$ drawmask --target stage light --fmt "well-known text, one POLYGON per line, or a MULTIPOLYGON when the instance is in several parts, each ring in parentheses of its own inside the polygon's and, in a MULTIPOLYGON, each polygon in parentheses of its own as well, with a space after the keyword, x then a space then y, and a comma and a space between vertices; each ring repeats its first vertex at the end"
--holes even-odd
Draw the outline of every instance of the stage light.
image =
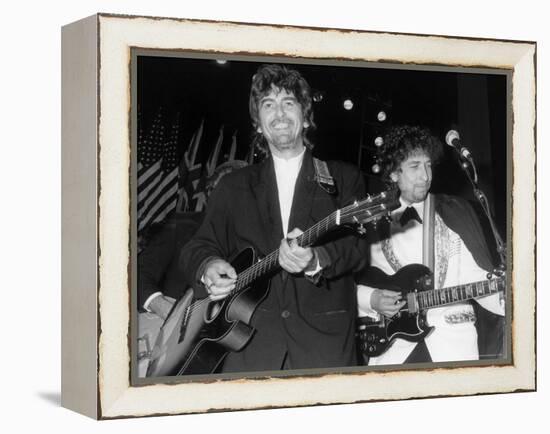
POLYGON ((381 169, 379 164, 374 164, 372 167, 372 172, 376 174, 380 173, 381 169))
POLYGON ((382 122, 386 120, 387 116, 385 112, 384 111, 380 111, 377 115, 377 117, 378 121, 382 122))
POLYGON ((343 101, 343 106, 345 110, 350 110, 352 109, 354 105, 352 100, 351 99, 347 99, 343 101))
POLYGON ((376 147, 380 147, 382 146, 384 142, 382 137, 379 136, 375 138, 374 143, 376 147))
POLYGON ((227 60, 221 59, 217 59, 216 62, 221 65, 226 64, 227 62, 227 60))

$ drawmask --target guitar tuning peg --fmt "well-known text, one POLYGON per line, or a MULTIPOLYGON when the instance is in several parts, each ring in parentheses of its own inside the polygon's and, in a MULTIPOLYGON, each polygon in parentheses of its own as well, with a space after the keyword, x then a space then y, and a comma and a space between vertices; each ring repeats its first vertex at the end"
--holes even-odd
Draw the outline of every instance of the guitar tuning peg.
POLYGON ((501 277, 504 276, 505 272, 500 266, 496 268, 492 271, 493 276, 501 277))
POLYGON ((504 276, 506 274, 505 270, 499 267, 500 268, 495 268, 493 271, 493 273, 495 276, 500 277, 504 276))

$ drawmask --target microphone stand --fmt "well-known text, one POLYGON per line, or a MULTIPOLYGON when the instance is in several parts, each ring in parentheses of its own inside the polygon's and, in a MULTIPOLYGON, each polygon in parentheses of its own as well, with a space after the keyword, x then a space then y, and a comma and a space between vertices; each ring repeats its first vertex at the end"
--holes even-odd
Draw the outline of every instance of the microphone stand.
POLYGON ((479 188, 478 183, 477 171, 473 159, 469 153, 467 157, 459 153, 461 162, 460 166, 466 175, 472 185, 474 195, 480 204, 489 222, 495 241, 497 252, 500 258, 499 268, 503 270, 506 268, 506 258, 507 256, 505 243, 503 241, 498 232, 489 208, 489 203, 487 198, 483 191, 479 188))

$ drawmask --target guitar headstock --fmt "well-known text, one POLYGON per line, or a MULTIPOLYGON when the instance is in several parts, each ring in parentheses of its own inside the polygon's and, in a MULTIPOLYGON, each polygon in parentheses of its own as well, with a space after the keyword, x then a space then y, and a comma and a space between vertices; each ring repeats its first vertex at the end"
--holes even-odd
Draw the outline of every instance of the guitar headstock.
POLYGON ((506 283, 506 268, 504 264, 502 264, 487 274, 487 278, 488 280, 492 280, 502 291, 505 291, 506 283))
POLYGON ((396 190, 389 190, 378 194, 370 196, 370 195, 363 199, 345 207, 340 210, 340 224, 355 225, 359 227, 359 232, 364 234, 365 230, 363 225, 367 223, 376 222, 381 219, 389 217, 391 211, 398 208, 400 204, 396 190))

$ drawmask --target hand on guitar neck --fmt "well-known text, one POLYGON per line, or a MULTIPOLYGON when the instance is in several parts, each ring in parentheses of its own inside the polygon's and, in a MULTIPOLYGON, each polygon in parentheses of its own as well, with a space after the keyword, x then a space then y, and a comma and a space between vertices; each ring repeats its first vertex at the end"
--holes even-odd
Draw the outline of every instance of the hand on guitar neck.
POLYGON ((301 247, 298 242, 297 238, 304 233, 300 229, 296 228, 289 232, 287 238, 282 240, 280 245, 278 258, 280 266, 286 271, 292 274, 300 273, 306 271, 313 271, 317 266, 318 262, 314 250, 310 247, 301 247))

